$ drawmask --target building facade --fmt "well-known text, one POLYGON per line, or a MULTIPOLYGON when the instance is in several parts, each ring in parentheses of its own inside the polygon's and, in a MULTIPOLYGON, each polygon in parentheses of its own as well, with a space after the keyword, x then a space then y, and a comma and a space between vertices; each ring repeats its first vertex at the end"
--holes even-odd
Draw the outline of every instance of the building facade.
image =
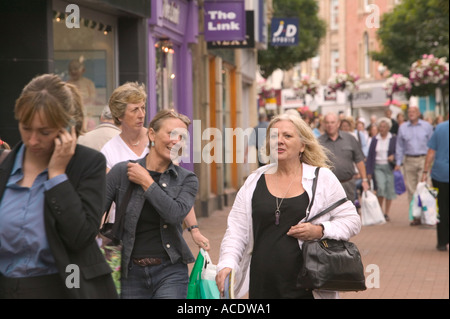
MULTIPOLYGON (((193 119, 193 63, 191 47, 196 45, 198 33, 198 9, 197 2, 192 0, 157 0, 151 2, 151 16, 148 22, 148 72, 149 94, 148 117, 149 121, 160 109, 173 109, 193 119)), ((187 169, 194 170, 193 155, 190 151, 181 165, 187 169)), ((190 131, 190 145, 192 145, 193 130, 191 126, 190 131)))
POLYGON ((229 40, 205 41, 205 16, 204 5, 206 1, 199 0, 199 31, 198 44, 193 48, 194 68, 194 119, 198 119, 197 135, 194 131, 194 143, 195 171, 200 181, 200 188, 196 211, 201 211, 204 216, 216 210, 232 204, 236 193, 252 170, 257 167, 256 163, 249 163, 247 153, 248 153, 246 141, 252 127, 257 126, 258 114, 256 83, 257 50, 266 47, 264 30, 267 24, 266 13, 271 2, 260 0, 248 0, 244 2, 246 14, 252 16, 253 22, 253 32, 248 25, 246 39, 238 41, 229 40), (249 35, 253 37, 253 44, 249 44, 250 40, 249 35))
POLYGON ((147 30, 146 21, 151 15, 150 1, 119 2, 112 0, 75 0, 71 1, 53 0, 19 0, 15 1, 1 1, 0 6, 0 27, 3 31, 0 36, 2 47, 0 51, 0 83, 2 90, 0 112, 0 137, 14 146, 20 139, 17 123, 14 119, 13 111, 15 102, 24 86, 35 76, 46 73, 55 73, 79 86, 85 104, 86 122, 88 129, 98 124, 101 111, 115 87, 127 81, 137 81, 147 84, 147 46, 145 42, 147 30), (80 71, 77 79, 71 76, 70 70, 80 71))

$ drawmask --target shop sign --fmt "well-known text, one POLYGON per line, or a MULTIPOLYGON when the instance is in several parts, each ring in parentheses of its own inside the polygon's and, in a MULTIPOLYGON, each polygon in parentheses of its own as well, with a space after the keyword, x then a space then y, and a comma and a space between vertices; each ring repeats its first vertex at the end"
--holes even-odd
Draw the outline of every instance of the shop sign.
POLYGON ((381 85, 372 85, 364 87, 362 85, 357 92, 353 93, 353 106, 358 107, 362 107, 366 106, 367 107, 382 106, 385 102, 387 98, 386 92, 381 85))
POLYGON ((299 18, 273 18, 271 24, 271 46, 293 46, 298 45, 299 18))
POLYGON ((232 49, 241 48, 255 48, 254 20, 254 11, 246 11, 246 36, 245 40, 220 41, 207 42, 207 49, 223 49, 228 48, 232 49))
POLYGON ((179 24, 180 18, 180 10, 179 6, 176 2, 167 0, 163 0, 163 17, 169 21, 175 24, 179 24))
POLYGON ((246 34, 245 4, 243 0, 230 0, 226 1, 214 2, 209 1, 205 1, 204 6, 204 10, 205 14, 204 19, 204 33, 205 41, 209 42, 214 41, 234 41, 232 40, 244 41, 246 34))
POLYGON ((281 92, 281 106, 285 108, 300 107, 304 105, 304 102, 302 98, 298 95, 296 93, 293 89, 283 89, 281 92))

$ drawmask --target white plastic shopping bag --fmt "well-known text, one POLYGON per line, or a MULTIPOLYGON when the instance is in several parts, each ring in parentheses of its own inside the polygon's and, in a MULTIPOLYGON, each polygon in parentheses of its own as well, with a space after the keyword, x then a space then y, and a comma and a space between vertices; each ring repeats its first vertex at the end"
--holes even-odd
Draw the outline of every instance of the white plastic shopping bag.
POLYGON ((209 255, 203 248, 201 248, 191 273, 189 281, 187 299, 220 299, 220 294, 217 285, 215 281, 216 271, 216 265, 213 264, 209 255))
POLYGON ((373 192, 369 191, 364 191, 362 195, 361 202, 361 207, 362 225, 365 226, 380 224, 384 224, 386 221, 383 213, 378 201, 377 196, 373 192))
POLYGON ((436 199, 437 195, 437 191, 426 184, 426 182, 419 182, 414 193, 412 202, 411 206, 412 213, 412 217, 421 219, 421 224, 426 225, 436 225, 437 221, 437 217, 438 209, 436 199))

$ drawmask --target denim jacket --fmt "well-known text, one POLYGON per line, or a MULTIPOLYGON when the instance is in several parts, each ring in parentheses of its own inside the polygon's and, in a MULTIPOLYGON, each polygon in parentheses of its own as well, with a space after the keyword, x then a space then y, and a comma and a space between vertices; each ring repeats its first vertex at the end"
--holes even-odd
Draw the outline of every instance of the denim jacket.
MULTIPOLYGON (((138 185, 134 185, 131 197, 126 210, 125 217, 124 230, 122 240, 122 260, 121 264, 122 276, 127 277, 128 268, 134 244, 136 227, 143 207, 146 200, 150 202, 160 215, 160 229, 163 246, 169 256, 172 263, 181 262, 187 264, 196 261, 182 235, 182 223, 185 218, 193 206, 198 189, 198 179, 194 173, 171 163, 166 171, 162 173, 160 178, 159 183, 153 183, 145 192, 142 187, 138 185)), ((127 173, 127 165, 129 161, 125 161, 117 164, 111 169, 106 178, 106 197, 105 212, 114 200, 116 207, 119 207, 129 184, 127 173)), ((145 168, 146 156, 136 161, 145 168)))

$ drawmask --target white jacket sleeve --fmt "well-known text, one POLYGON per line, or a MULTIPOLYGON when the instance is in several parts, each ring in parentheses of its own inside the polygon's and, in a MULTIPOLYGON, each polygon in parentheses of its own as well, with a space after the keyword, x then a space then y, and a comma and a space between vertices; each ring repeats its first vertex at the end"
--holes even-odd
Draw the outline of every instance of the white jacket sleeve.
POLYGON ((249 244, 250 235, 248 214, 246 211, 246 188, 245 184, 239 191, 229 214, 227 224, 227 229, 221 244, 220 250, 219 261, 216 269, 219 271, 224 268, 228 267, 234 269, 235 271, 239 271, 239 265, 245 251, 249 244))
MULTIPOLYGON (((348 240, 353 236, 359 233, 361 226, 361 220, 353 203, 349 200, 328 213, 312 222, 314 224, 322 224, 324 227, 324 238, 327 238, 339 240, 348 240)), ((339 200, 347 196, 338 179, 336 177, 329 169, 321 168, 317 185, 315 199, 310 214, 313 216, 319 213, 339 200)), ((302 242, 300 242, 301 247, 302 242)))

